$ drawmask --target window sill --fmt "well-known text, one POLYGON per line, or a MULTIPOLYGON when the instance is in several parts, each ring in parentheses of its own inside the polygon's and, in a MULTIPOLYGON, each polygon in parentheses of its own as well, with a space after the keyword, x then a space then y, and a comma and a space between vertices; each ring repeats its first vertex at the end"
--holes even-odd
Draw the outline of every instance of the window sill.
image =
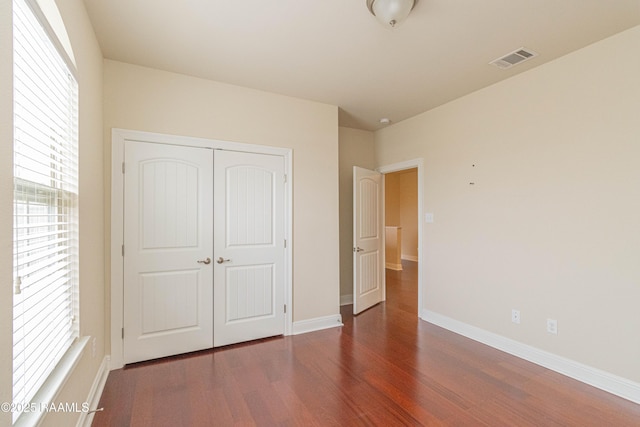
POLYGON ((60 391, 72 373, 81 357, 90 337, 87 336, 79 338, 73 343, 45 382, 36 394, 30 403, 30 408, 35 408, 34 412, 23 412, 13 425, 15 427, 33 427, 38 425, 46 413, 46 408, 51 406, 60 391))

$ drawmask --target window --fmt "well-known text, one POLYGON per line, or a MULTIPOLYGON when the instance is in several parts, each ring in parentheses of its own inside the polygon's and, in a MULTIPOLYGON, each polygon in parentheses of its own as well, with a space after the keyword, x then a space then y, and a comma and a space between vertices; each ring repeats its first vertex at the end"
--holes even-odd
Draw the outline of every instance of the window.
MULTIPOLYGON (((13 253, 14 287, 13 320, 13 401, 17 404, 25 404, 31 401, 78 336, 77 308, 78 254, 78 219, 77 210, 78 194, 77 151, 78 127, 77 84, 64 56, 56 47, 37 12, 27 0, 13 0, 14 66, 14 244, 13 253)), ((14 423, 21 413, 14 413, 14 423)))

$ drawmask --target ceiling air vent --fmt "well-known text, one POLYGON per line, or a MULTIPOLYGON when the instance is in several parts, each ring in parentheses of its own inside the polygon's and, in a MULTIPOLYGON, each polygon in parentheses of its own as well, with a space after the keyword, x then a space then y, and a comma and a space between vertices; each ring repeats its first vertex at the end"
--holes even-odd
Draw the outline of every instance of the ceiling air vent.
POLYGON ((534 57, 539 54, 525 48, 520 48, 502 57, 490 62, 491 65, 494 65, 501 69, 507 69, 517 64, 521 63, 534 57))

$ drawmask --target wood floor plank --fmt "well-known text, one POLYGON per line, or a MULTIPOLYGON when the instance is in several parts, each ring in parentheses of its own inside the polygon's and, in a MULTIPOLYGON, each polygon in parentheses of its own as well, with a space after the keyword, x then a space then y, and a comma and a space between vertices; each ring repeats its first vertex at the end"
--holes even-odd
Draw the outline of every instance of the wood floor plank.
POLYGON ((267 339, 132 365, 110 372, 100 403, 104 411, 95 414, 93 427, 186 426, 413 426, 554 426, 599 427, 640 426, 640 406, 420 320, 417 316, 417 271, 415 263, 403 262, 404 271, 387 271, 387 301, 353 317, 350 306, 341 307, 344 326, 296 336, 267 339))

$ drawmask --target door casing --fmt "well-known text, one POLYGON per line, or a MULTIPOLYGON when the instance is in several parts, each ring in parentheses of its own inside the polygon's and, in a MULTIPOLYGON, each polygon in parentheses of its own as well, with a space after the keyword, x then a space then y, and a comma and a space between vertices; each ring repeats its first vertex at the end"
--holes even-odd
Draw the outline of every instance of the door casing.
POLYGON ((146 132, 113 128, 112 132, 111 193, 111 243, 110 247, 111 299, 111 331, 110 335, 111 347, 110 370, 118 369, 124 366, 123 349, 123 303, 124 287, 123 274, 124 268, 122 252, 123 248, 124 218, 124 177, 123 170, 125 141, 133 141, 227 150, 284 156, 286 179, 285 186, 285 238, 287 242, 285 250, 285 300, 287 307, 285 315, 285 335, 291 335, 293 330, 292 271, 292 200, 292 149, 208 139, 146 132))

